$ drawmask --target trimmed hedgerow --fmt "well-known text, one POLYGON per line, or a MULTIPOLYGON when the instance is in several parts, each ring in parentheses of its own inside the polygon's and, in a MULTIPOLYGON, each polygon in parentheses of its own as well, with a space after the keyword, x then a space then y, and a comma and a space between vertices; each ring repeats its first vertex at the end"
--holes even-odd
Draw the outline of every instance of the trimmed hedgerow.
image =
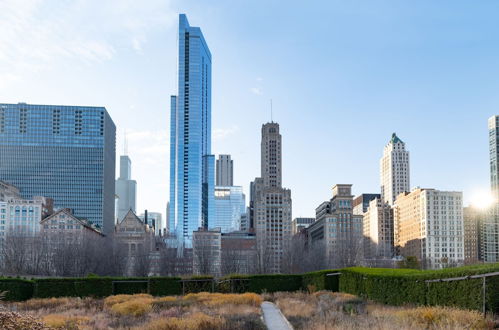
MULTIPOLYGON (((465 276, 499 271, 499 264, 462 267, 427 271, 403 269, 389 269, 353 267, 341 270, 340 283, 340 291, 357 295, 369 299, 392 305, 399 305, 406 304, 451 306, 470 309, 481 310, 483 301, 482 286, 482 279, 469 279, 457 281, 426 283, 425 281, 431 279, 440 279, 465 276)), ((487 310, 497 311, 499 306, 499 277, 491 277, 486 279, 486 300, 487 310)))
POLYGON ((0 292, 6 292, 6 296, 3 298, 7 301, 23 301, 31 298, 33 294, 33 285, 34 285, 33 281, 26 280, 22 279, 12 278, 0 278, 0 292))
POLYGON ((212 292, 214 288, 216 292, 216 287, 213 282, 214 277, 210 276, 206 276, 200 275, 202 276, 193 276, 189 278, 186 278, 181 286, 180 290, 182 291, 182 286, 183 284, 183 290, 184 294, 192 293, 207 292, 212 292))
POLYGON ((77 297, 78 295, 76 288, 75 281, 78 279, 70 278, 62 278, 60 279, 49 278, 45 279, 35 279, 34 292, 33 297, 38 298, 63 297, 77 297))
POLYGON ((297 291, 302 289, 302 275, 289 275, 275 274, 273 275, 262 275, 240 276, 231 276, 230 279, 235 279, 246 280, 238 282, 238 288, 237 292, 240 292, 243 288, 245 292, 253 292, 258 293, 267 292, 290 291, 297 291))
POLYGON ((302 286, 304 290, 308 290, 310 285, 317 290, 327 290, 335 292, 339 291, 339 276, 327 276, 328 274, 337 273, 340 271, 338 270, 321 270, 323 271, 318 271, 306 273, 302 275, 302 286))
POLYGON ((150 294, 154 296, 180 295, 182 294, 182 287, 180 282, 180 278, 176 277, 149 277, 150 285, 150 294))

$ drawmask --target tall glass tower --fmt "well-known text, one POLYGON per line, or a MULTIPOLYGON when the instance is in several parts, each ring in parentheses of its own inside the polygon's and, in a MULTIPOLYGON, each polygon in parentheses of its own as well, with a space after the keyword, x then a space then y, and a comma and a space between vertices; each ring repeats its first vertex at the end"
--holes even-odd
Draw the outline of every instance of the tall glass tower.
POLYGON ((192 247, 192 233, 200 227, 207 228, 210 220, 214 217, 214 155, 211 155, 211 54, 201 31, 199 27, 190 27, 186 15, 180 13, 179 17, 178 72, 178 95, 171 97, 170 172, 170 194, 169 225, 170 231, 176 235, 179 242, 186 247, 192 247))
POLYGON ((104 107, 90 107, 47 105, 20 104, 0 104, 0 179, 16 186, 21 190, 22 197, 26 199, 35 196, 54 198, 54 208, 71 208, 76 216, 85 218, 102 228, 105 233, 114 231, 115 175, 115 125, 104 107))

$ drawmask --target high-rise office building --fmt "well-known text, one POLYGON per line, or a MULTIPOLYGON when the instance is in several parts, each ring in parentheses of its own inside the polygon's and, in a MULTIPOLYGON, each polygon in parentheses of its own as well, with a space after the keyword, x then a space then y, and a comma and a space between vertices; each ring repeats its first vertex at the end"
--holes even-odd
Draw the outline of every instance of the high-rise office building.
POLYGON ((216 186, 233 186, 233 161, 230 155, 219 155, 219 157, 216 161, 216 186))
POLYGON ((241 219, 244 215, 246 211, 245 200, 245 196, 241 186, 215 186, 215 216, 213 221, 210 220, 209 229, 220 227, 222 233, 226 233, 241 230, 241 219))
POLYGON ((392 205, 399 194, 401 193, 410 191, 410 178, 409 157, 409 153, 405 148, 405 143, 397 137, 397 136, 394 132, 391 139, 387 145, 385 146, 383 156, 380 161, 381 196, 382 200, 392 205))
POLYGON ((187 247, 192 247, 192 233, 200 227, 207 228, 214 215, 214 186, 215 180, 214 157, 211 153, 211 54, 200 28, 189 25, 186 15, 180 13, 179 17, 178 56, 178 95, 171 97, 170 172, 170 208, 169 221, 171 225, 170 231, 175 233, 178 241, 187 247))
POLYGON ((291 191, 282 187, 282 150, 281 135, 279 132, 279 125, 273 122, 262 125, 261 158, 261 178, 256 178, 253 185, 253 212, 254 224, 257 240, 259 271, 266 273, 279 273, 281 269, 281 264, 284 251, 288 248, 291 237, 292 208, 291 191))
POLYGON ((399 195, 394 206, 394 243, 401 256, 415 256, 428 268, 439 268, 464 264, 464 239, 462 192, 441 191, 433 189, 418 189, 399 195))
POLYGON ((136 210, 136 181, 131 179, 131 162, 130 158, 126 155, 122 155, 120 158, 120 175, 116 182, 117 207, 117 214, 116 214, 118 221, 121 221, 131 209, 135 214, 136 210))
POLYGON ((71 208, 75 216, 87 219, 107 233, 114 231, 115 163, 115 125, 104 107, 91 107, 19 104, 0 104, 0 179, 18 187, 24 200, 35 196, 45 196, 54 200, 54 208, 71 208))
POLYGON ((499 262, 499 168, 498 164, 499 156, 499 116, 495 115, 488 119, 489 140, 490 162, 491 192, 494 198, 494 203, 491 208, 488 215, 484 218, 481 237, 482 237, 482 251, 483 261, 488 262, 499 262))

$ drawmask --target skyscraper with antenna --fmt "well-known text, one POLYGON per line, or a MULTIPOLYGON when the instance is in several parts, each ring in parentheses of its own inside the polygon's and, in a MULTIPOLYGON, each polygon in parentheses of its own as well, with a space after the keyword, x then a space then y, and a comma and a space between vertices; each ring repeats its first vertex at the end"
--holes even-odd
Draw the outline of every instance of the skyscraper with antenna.
POLYGON ((120 158, 120 173, 118 178, 115 184, 115 188, 117 199, 116 213, 116 217, 120 222, 125 216, 129 210, 136 212, 136 181, 131 179, 131 161, 128 155, 128 143, 126 134, 125 130, 124 139, 124 147, 123 154, 120 158))

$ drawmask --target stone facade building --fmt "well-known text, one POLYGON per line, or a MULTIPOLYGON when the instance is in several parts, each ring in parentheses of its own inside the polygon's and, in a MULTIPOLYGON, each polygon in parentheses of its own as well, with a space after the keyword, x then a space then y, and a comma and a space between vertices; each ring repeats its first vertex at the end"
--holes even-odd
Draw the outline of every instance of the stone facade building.
POLYGON ((384 148, 383 156, 380 161, 381 196, 382 200, 392 205, 399 194, 401 193, 410 191, 410 176, 409 153, 405 148, 405 143, 399 139, 397 135, 393 133, 392 137, 388 144, 384 148))
POLYGON ((273 122, 262 125, 261 158, 261 177, 256 179, 252 185, 252 189, 250 205, 253 207, 252 213, 254 229, 256 233, 258 260, 258 272, 263 273, 280 273, 283 254, 289 246, 291 239, 292 206, 291 191, 282 187, 282 138, 279 132, 279 125, 273 122))
POLYGON ((351 188, 352 184, 338 184, 333 187, 333 196, 330 201, 322 203, 316 210, 316 221, 307 228, 309 248, 313 248, 315 244, 321 243, 325 245, 327 263, 328 267, 339 267, 352 266, 359 262, 362 257, 363 249, 362 224, 363 217, 360 215, 354 215, 352 206, 353 198, 351 188))
POLYGON ((433 189, 422 189, 418 188, 408 193, 400 194, 397 198, 394 210, 394 241, 399 254, 405 257, 414 256, 427 268, 439 268, 463 264, 464 260, 463 210, 461 192, 441 191, 433 189))
POLYGON ((127 258, 125 273, 129 276, 139 275, 142 276, 147 276, 151 268, 151 254, 155 249, 154 229, 140 220, 131 209, 122 220, 116 225, 115 229, 114 238, 119 244, 124 256, 127 258))

